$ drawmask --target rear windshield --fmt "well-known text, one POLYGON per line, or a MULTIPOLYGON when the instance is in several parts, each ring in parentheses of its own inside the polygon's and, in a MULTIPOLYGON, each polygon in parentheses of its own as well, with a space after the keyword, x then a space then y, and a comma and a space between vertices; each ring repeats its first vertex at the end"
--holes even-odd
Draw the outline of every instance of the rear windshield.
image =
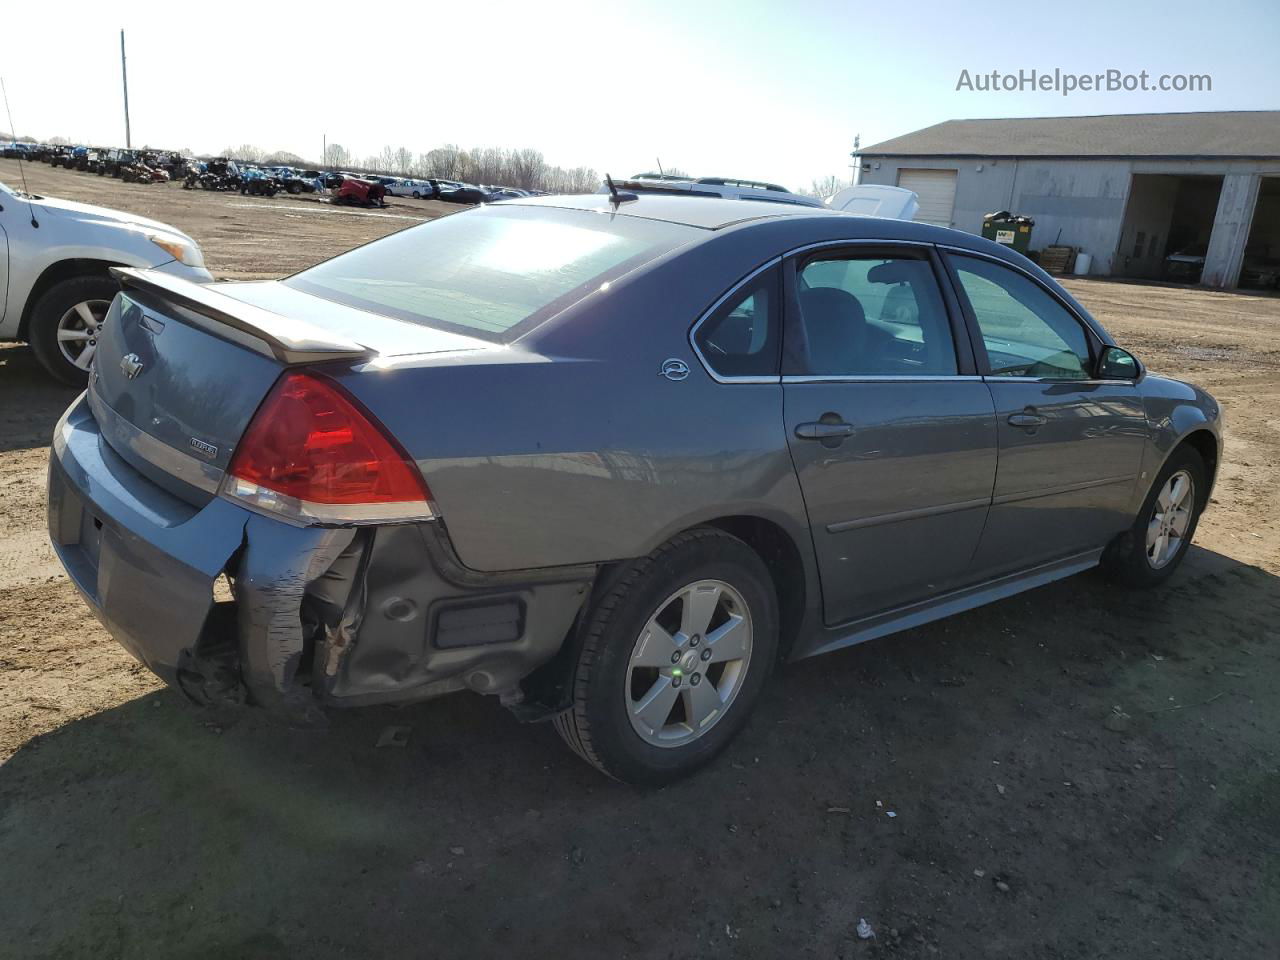
POLYGON ((497 341, 510 341, 609 281, 703 232, 685 225, 583 211, 513 205, 484 207, 443 217, 351 251, 284 280, 285 285, 325 299, 410 322, 444 328, 497 341))

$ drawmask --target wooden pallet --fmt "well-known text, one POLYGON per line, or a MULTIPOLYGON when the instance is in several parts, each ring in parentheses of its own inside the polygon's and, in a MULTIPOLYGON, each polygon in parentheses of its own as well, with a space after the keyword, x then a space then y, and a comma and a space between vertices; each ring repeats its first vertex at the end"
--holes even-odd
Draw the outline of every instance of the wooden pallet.
POLYGON ((1062 274, 1070 272, 1073 268, 1077 250, 1073 246, 1061 245, 1051 245, 1044 248, 1040 253, 1039 263, 1044 270, 1052 274, 1062 274))

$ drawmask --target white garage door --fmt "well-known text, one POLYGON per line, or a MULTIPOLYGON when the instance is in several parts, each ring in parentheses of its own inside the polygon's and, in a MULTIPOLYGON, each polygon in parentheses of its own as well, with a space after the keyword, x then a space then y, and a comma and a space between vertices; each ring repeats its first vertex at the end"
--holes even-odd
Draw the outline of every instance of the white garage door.
POLYGON ((918 221, 946 227, 951 226, 954 204, 957 171, 953 170, 915 169, 899 169, 898 186, 914 191, 918 195, 919 209, 914 218, 918 221))

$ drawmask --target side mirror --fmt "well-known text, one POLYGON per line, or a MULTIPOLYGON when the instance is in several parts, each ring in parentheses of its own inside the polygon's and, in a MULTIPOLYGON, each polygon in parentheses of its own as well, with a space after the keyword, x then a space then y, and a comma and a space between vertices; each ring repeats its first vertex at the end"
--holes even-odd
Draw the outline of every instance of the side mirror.
POLYGON ((1143 373, 1143 368, 1139 361, 1129 352, 1121 348, 1113 346, 1109 346, 1104 348, 1098 364, 1097 374, 1099 379, 1108 380, 1139 380, 1143 373))

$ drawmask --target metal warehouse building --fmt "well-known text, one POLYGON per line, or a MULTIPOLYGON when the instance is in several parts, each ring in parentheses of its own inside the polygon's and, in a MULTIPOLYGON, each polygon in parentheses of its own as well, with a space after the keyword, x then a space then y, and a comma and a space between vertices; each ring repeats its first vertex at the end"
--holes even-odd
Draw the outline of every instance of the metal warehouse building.
POLYGON ((1177 261, 1194 263, 1201 283, 1216 287, 1274 288, 1280 280, 1280 110, 1039 118, 950 120, 861 150, 861 182, 908 187, 920 196, 918 219, 980 234, 984 214, 1004 210, 1034 218, 1032 251, 1053 243, 1072 246, 1092 256, 1091 274, 1158 279, 1169 278, 1177 261))

